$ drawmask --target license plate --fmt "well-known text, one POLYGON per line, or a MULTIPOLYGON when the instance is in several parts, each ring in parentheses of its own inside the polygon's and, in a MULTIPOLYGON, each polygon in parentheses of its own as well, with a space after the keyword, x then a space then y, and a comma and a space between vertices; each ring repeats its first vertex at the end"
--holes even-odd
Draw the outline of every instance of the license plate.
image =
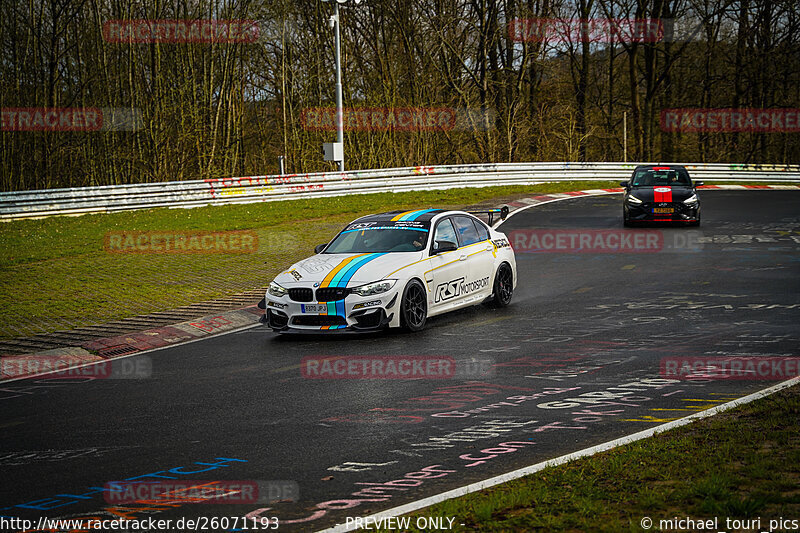
POLYGON ((669 214, 674 212, 673 208, 654 208, 652 213, 659 214, 669 214))
POLYGON ((326 304, 301 304, 301 312, 304 313, 314 314, 327 313, 328 308, 326 304))

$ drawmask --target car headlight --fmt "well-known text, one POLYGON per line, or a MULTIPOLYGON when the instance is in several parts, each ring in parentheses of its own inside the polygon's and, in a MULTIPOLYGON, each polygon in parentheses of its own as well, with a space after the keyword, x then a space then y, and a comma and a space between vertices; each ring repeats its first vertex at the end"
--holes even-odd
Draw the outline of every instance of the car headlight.
POLYGON ((271 282, 268 289, 268 293, 273 296, 278 297, 282 297, 287 294, 287 290, 275 282, 271 282))
POLYGON ((685 204, 688 205, 694 205, 698 203, 698 198, 696 194, 694 194, 682 202, 685 204))
POLYGON ((640 199, 630 194, 627 198, 628 203, 635 205, 638 205, 644 203, 640 199))
POLYGON ((393 279, 387 279, 370 283, 353 288, 352 292, 360 296, 367 296, 384 293, 392 289, 397 280, 393 279))

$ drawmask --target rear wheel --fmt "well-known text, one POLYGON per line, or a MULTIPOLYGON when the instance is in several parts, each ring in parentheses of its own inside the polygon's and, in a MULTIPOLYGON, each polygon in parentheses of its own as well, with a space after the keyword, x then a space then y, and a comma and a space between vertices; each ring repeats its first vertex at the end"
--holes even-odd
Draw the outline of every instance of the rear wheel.
POLYGON ((498 268, 495 277, 493 288, 493 293, 491 303, 494 307, 504 307, 509 304, 513 295, 513 273, 511 267, 506 263, 502 263, 498 268))
POLYGON ((424 287, 418 280, 411 280, 405 287, 401 304, 401 322, 404 328, 413 332, 422 330, 425 325, 427 317, 427 299, 424 287))

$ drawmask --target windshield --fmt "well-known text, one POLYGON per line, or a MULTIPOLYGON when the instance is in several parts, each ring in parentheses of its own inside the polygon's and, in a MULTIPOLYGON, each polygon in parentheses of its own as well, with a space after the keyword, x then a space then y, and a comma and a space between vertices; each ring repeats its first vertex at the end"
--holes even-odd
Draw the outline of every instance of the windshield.
POLYGON ((352 224, 338 235, 325 250, 325 254, 344 253, 399 252, 411 252, 423 250, 426 246, 429 228, 422 224, 398 224, 391 222, 377 222, 379 223, 352 224))
POLYGON ((691 184, 688 174, 685 169, 676 169, 664 167, 665 168, 656 168, 637 170, 634 175, 632 182, 632 186, 636 187, 643 186, 672 186, 677 185, 686 186, 690 186, 691 184))

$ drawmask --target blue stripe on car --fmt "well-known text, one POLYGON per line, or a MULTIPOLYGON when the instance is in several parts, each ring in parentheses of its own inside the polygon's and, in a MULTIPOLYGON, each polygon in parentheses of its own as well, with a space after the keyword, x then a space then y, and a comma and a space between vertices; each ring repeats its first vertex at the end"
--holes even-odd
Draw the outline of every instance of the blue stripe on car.
POLYGON ((386 254, 383 253, 373 253, 352 262, 345 268, 334 276, 329 285, 331 287, 345 287, 357 270, 367 263, 386 254))
POLYGON ((401 221, 412 221, 424 214, 432 211, 436 211, 433 209, 423 209, 425 210, 421 210, 410 213, 400 218, 401 221))

